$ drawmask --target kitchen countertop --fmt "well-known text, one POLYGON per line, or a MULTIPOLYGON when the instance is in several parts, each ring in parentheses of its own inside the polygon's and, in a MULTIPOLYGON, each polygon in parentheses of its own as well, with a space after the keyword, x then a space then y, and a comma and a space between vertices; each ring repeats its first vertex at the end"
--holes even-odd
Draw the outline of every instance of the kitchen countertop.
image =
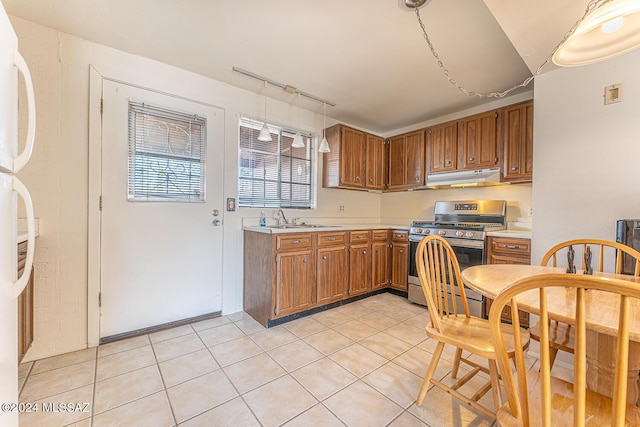
POLYGON ((513 229, 511 230, 505 230, 488 232, 486 236, 493 237, 502 237, 517 238, 532 239, 532 230, 523 230, 513 229))
POLYGON ((320 227, 315 227, 310 223, 308 227, 302 226, 296 226, 289 228, 277 228, 277 226, 268 226, 264 227, 256 226, 244 226, 242 230, 271 234, 311 232, 349 231, 358 230, 372 230, 385 229, 404 230, 409 231, 410 227, 408 226, 373 224, 362 224, 340 225, 323 225, 320 227))

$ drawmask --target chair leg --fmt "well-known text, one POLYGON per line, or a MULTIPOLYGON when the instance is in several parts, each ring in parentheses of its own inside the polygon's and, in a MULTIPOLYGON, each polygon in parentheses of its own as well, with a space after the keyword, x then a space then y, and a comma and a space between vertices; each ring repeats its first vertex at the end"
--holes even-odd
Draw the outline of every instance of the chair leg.
POLYGON ((549 347, 550 363, 550 368, 552 368, 554 364, 554 362, 558 353, 558 349, 553 347, 549 347))
POLYGON ((490 378, 493 395, 494 405, 495 406, 494 410, 496 413, 502 405, 502 399, 500 389, 499 375, 496 360, 489 359, 488 361, 490 374, 490 378))
POLYGON ((421 388, 417 399, 416 403, 419 407, 423 401, 438 364, 440 358, 444 347, 444 343, 438 342, 434 353, 427 371, 421 388))
POLYGON ((456 379, 460 363, 461 358, 462 350, 461 348, 456 348, 456 352, 455 355, 452 369, 452 373, 451 375, 453 379, 456 379))

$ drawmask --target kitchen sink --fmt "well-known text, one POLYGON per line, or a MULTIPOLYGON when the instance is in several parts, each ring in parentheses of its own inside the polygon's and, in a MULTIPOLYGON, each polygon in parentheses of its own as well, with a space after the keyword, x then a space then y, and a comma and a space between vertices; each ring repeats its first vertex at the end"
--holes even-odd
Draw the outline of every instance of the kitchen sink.
POLYGON ((282 225, 278 225, 270 226, 269 228, 281 229, 298 228, 317 228, 334 227, 338 227, 334 225, 309 224, 284 224, 282 225))

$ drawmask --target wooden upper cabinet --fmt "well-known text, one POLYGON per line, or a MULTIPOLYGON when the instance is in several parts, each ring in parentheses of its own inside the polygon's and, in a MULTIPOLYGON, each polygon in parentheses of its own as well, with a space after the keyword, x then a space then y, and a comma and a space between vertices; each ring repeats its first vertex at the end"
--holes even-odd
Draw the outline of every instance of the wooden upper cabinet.
POLYGON ((323 187, 332 187, 363 190, 367 189, 384 190, 386 182, 386 153, 384 139, 343 125, 339 124, 324 130, 331 152, 323 154, 323 187))
POLYGON ((457 154, 458 136, 457 138, 458 124, 454 121, 430 127, 426 131, 429 168, 428 173, 434 173, 454 171, 457 169, 457 154))
POLYGON ((503 119, 502 134, 504 146, 504 161, 503 180, 509 182, 531 182, 533 171, 533 101, 532 100, 510 106, 504 108, 502 115, 503 119))
POLYGON ((342 159, 340 168, 341 174, 340 184, 344 186, 353 187, 364 187, 365 183, 365 164, 364 160, 366 155, 365 134, 360 131, 342 126, 341 131, 341 139, 340 154, 342 159))
POLYGON ((403 189, 424 187, 425 183, 425 145, 424 130, 420 130, 396 136, 389 140, 389 180, 388 189, 403 189))
POLYGON ((380 190, 384 190, 386 186, 387 181, 386 152, 384 139, 380 137, 368 134, 366 134, 366 160, 365 164, 366 172, 366 177, 365 186, 367 189, 380 190))
POLYGON ((498 151, 499 142, 497 136, 497 123, 499 114, 496 110, 491 111, 465 118, 458 121, 458 134, 459 144, 458 169, 475 169, 497 167, 499 160, 498 151))

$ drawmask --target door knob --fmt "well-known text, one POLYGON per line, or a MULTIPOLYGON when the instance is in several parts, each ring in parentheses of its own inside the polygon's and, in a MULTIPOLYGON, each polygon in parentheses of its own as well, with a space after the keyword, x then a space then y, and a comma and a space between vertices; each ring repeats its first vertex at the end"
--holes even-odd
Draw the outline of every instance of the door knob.
POLYGON ((215 226, 220 226, 222 223, 222 221, 218 219, 216 219, 212 221, 212 225, 215 226))

